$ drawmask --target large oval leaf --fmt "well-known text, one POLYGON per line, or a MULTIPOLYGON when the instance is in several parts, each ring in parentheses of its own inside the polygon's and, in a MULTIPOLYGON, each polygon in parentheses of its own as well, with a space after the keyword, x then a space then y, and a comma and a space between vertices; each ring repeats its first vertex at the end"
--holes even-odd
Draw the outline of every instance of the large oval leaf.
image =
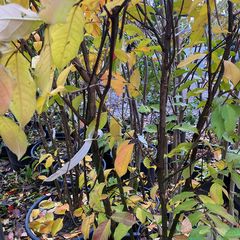
POLYGON ((23 131, 15 122, 10 119, 6 117, 0 116, 0 135, 2 138, 4 142, 10 150, 16 154, 19 160, 22 157, 26 151, 28 143, 27 140, 27 138, 24 132, 23 131))
POLYGON ((124 175, 127 171, 128 165, 130 163, 133 150, 134 144, 129 144, 129 140, 127 140, 120 144, 120 145, 117 150, 117 154, 114 165, 115 165, 115 170, 120 177, 124 175))
POLYGON ((84 33, 84 16, 81 8, 77 5, 78 6, 73 7, 69 15, 68 15, 66 23, 57 24, 50 26, 51 46, 52 55, 54 64, 60 69, 62 69, 78 54, 79 46, 83 39, 84 33))
POLYGON ((7 64, 7 69, 9 69, 16 80, 16 86, 13 93, 12 101, 10 105, 10 109, 22 127, 28 123, 32 117, 34 113, 36 105, 36 87, 31 75, 29 71, 30 66, 28 61, 24 58, 22 54, 18 52, 14 54, 10 57, 6 57, 3 61, 7 64))
POLYGON ((94 232, 93 236, 93 240, 108 240, 109 235, 110 237, 111 231, 111 221, 109 220, 105 220, 107 221, 102 222, 97 228, 94 232))
POLYGON ((15 82, 7 71, 4 67, 5 66, 0 65, 0 115, 4 114, 7 111, 9 107, 13 92, 15 84, 15 82))
POLYGON ((41 95, 45 95, 45 94, 50 92, 51 90, 53 78, 53 72, 52 61, 50 45, 49 38, 49 30, 48 27, 45 31, 44 36, 45 34, 44 44, 43 48, 41 52, 39 61, 37 63, 35 71, 35 74, 37 86, 39 89, 41 93, 41 95))
POLYGON ((6 5, 0 6, 0 41, 10 41, 15 40, 19 38, 21 38, 30 33, 37 28, 40 24, 41 23, 39 18, 37 14, 36 13, 17 4, 8 4, 6 5))
POLYGON ((73 5, 76 1, 77 0, 41 0, 42 5, 42 9, 39 14, 42 19, 47 23, 50 24, 60 23, 61 22, 65 22, 68 14, 73 5))

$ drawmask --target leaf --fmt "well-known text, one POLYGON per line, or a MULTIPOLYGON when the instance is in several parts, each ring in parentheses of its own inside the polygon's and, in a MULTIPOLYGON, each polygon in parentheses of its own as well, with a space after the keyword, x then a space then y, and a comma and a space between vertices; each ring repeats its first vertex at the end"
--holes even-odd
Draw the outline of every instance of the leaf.
POLYGON ((40 208, 47 209, 51 209, 55 207, 55 202, 53 202, 53 201, 49 199, 50 200, 45 200, 40 203, 39 206, 40 208))
POLYGON ((128 232, 131 228, 131 226, 128 226, 124 224, 120 223, 119 223, 115 230, 114 235, 114 240, 122 240, 123 238, 128 232))
POLYGON ((72 68, 72 65, 69 66, 62 71, 59 75, 57 81, 57 87, 58 87, 62 86, 63 88, 67 79, 68 75, 72 68))
POLYGON ((82 222, 81 230, 84 236, 84 239, 88 239, 89 238, 90 228, 94 221, 94 213, 92 214, 91 215, 84 218, 82 222))
POLYGON ((26 9, 19 5, 15 4, 6 4, 8 5, 4 5, 0 6, 0 41, 4 41, 8 42, 21 38, 30 33, 37 28, 40 24, 40 20, 37 14, 29 9, 26 9))
POLYGON ((236 172, 231 172, 231 176, 233 181, 236 185, 239 190, 240 188, 240 174, 236 172))
POLYGON ((12 101, 10 105, 10 109, 22 127, 23 127, 29 122, 33 115, 35 111, 36 105, 36 87, 32 77, 29 71, 30 66, 29 63, 23 56, 19 51, 10 57, 8 62, 8 58, 2 60, 7 62, 7 67, 11 72, 12 76, 16 79, 16 86, 13 92, 12 101))
POLYGON ((80 44, 82 42, 84 35, 84 22, 85 22, 83 13, 78 4, 77 6, 73 7, 69 15, 68 15, 66 23, 60 24, 55 24, 50 26, 50 35, 51 49, 53 61, 57 68, 62 69, 75 57, 77 56, 80 44))
POLYGON ((79 208, 75 210, 74 209, 73 215, 76 217, 81 217, 83 213, 83 209, 81 207, 79 208))
POLYGON ((224 237, 228 239, 231 238, 240 238, 240 228, 230 228, 224 236, 224 237))
POLYGON ((111 117, 110 122, 110 131, 111 135, 114 139, 114 140, 118 141, 117 140, 121 139, 121 126, 119 122, 113 117, 111 117))
POLYGON ((43 234, 47 234, 51 233, 51 232, 54 222, 53 220, 49 221, 46 221, 43 223, 42 224, 40 227, 39 232, 43 234))
POLYGON ((210 195, 211 197, 214 201, 215 202, 220 205, 222 205, 224 203, 223 196, 223 190, 221 185, 217 183, 213 183, 210 189, 210 195))
POLYGON ((211 115, 211 124, 214 131, 219 139, 221 139, 223 135, 224 131, 224 120, 223 120, 221 108, 218 105, 213 111, 211 115))
POLYGON ((18 159, 19 159, 23 156, 26 151, 28 143, 27 138, 24 132, 15 122, 10 119, 6 117, 0 116, 0 135, 2 138, 4 142, 11 151, 17 155, 18 159))
POLYGON ((39 88, 41 96, 42 96, 50 92, 52 87, 53 77, 53 70, 52 61, 50 44, 49 39, 49 28, 46 28, 45 32, 44 33, 45 38, 44 39, 44 45, 40 55, 40 58, 36 66, 36 68, 34 74, 34 75, 36 79, 37 87, 39 88))
POLYGON ((68 14, 76 0, 41 0, 42 8, 40 12, 39 11, 39 15, 43 20, 44 21, 49 24, 64 23, 66 20, 68 14))
POLYGON ((192 210, 193 208, 197 203, 194 199, 189 199, 185 201, 180 204, 175 208, 174 213, 177 214, 182 212, 186 212, 192 210))
POLYGON ((140 221, 143 225, 146 221, 146 217, 147 217, 146 211, 139 207, 136 209, 136 216, 140 221))
POLYGON ((224 218, 230 222, 230 223, 235 224, 236 224, 236 219, 235 221, 234 217, 227 213, 227 210, 221 206, 216 204, 210 203, 205 203, 206 208, 207 207, 209 211, 218 215, 224 218))
POLYGON ((115 170, 119 177, 123 176, 127 171, 128 166, 131 160, 132 152, 133 152, 134 144, 129 144, 129 140, 127 140, 122 143, 121 143, 117 149, 117 153, 116 158, 114 164, 115 170))
POLYGON ((59 218, 55 220, 52 226, 51 232, 52 236, 55 236, 57 233, 58 232, 63 228, 63 219, 59 218))
POLYGON ((197 133, 198 135, 198 131, 197 128, 187 123, 183 123, 182 125, 175 125, 177 126, 173 127, 173 130, 177 129, 184 132, 188 132, 197 133))
POLYGON ((109 237, 111 233, 111 220, 107 220, 103 222, 97 227, 98 228, 94 231, 93 238, 91 239, 96 240, 108 240, 109 237))
POLYGON ((232 82, 234 86, 236 86, 240 80, 240 70, 235 64, 230 61, 224 61, 224 77, 225 77, 232 82))
POLYGON ((181 228, 180 230, 182 234, 187 234, 191 232, 192 230, 192 225, 189 219, 186 217, 181 223, 181 228))
POLYGON ((115 56, 122 62, 126 63, 128 60, 128 56, 126 52, 124 50, 120 49, 115 49, 114 52, 115 56))
POLYGON ((54 213, 60 215, 64 215, 66 211, 69 211, 69 204, 66 203, 61 206, 59 206, 55 209, 54 213))
POLYGON ((199 54, 195 54, 191 55, 178 64, 177 67, 178 68, 186 67, 187 65, 194 61, 204 57, 205 55, 206 54, 197 53, 199 54))
POLYGON ((0 115, 3 115, 8 109, 12 98, 13 92, 15 86, 15 82, 10 75, 10 74, 4 66, 0 65, 0 115))
POLYGON ((175 148, 170 151, 170 152, 166 155, 170 158, 174 156, 175 155, 179 155, 183 152, 188 152, 192 147, 192 143, 186 142, 185 143, 181 143, 175 148))
POLYGON ((130 96, 134 98, 137 98, 135 97, 139 96, 140 92, 139 93, 140 82, 141 78, 140 73, 138 69, 135 69, 130 78, 130 82, 128 86, 130 96))
POLYGON ((121 223, 125 225, 130 226, 134 225, 136 222, 136 220, 133 214, 131 214, 128 212, 115 212, 111 217, 111 219, 118 223, 121 223))
POLYGON ((47 160, 46 158, 45 168, 47 168, 51 167, 53 162, 55 161, 53 157, 52 156, 51 154, 50 156, 48 156, 47 160))
POLYGON ((15 3, 22 6, 27 9, 28 7, 29 9, 29 0, 11 0, 7 2, 11 3, 15 3))
POLYGON ((145 127, 145 131, 149 133, 156 133, 157 131, 157 126, 154 124, 147 124, 145 127))
POLYGON ((190 198, 195 196, 196 195, 192 192, 182 192, 182 193, 175 195, 172 199, 173 203, 176 203, 180 201, 183 201, 190 198))

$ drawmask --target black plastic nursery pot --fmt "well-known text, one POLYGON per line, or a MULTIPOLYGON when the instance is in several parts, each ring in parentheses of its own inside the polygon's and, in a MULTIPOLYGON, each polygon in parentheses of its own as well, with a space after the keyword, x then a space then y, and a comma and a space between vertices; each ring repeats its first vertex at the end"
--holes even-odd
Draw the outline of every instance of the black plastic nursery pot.
MULTIPOLYGON (((27 235, 33 240, 42 240, 30 229, 29 225, 30 221, 30 217, 33 210, 36 209, 41 202, 50 198, 52 196, 50 195, 45 195, 37 199, 29 209, 26 215, 25 222, 24 224, 27 235)), ((75 237, 71 239, 73 240, 84 240, 84 239, 83 235, 78 236, 80 237, 75 237)), ((91 239, 93 234, 93 230, 91 230, 90 233, 90 239, 91 239)))
POLYGON ((5 150, 7 154, 7 156, 10 162, 11 168, 16 171, 20 171, 20 169, 22 169, 26 167, 27 165, 31 165, 33 163, 34 159, 32 159, 31 154, 31 150, 32 152, 33 145, 29 145, 26 152, 23 157, 22 157, 19 161, 16 155, 7 147, 5 147, 5 150))
MULTIPOLYGON (((29 237, 33 240, 41 240, 30 228, 29 226, 30 220, 31 215, 33 210, 38 208, 38 206, 41 202, 50 198, 52 196, 50 195, 44 195, 36 200, 32 205, 27 212, 24 224, 25 229, 28 236, 29 237)), ((133 233, 134 239, 139 240, 141 239, 141 232, 140 234, 141 229, 141 225, 135 224, 132 229, 133 229, 133 233)), ((80 236, 72 238, 71 240, 84 240, 84 236, 82 235, 80 235, 80 236)), ((130 234, 128 233, 124 236, 122 240, 130 240, 131 238, 130 234)), ((94 232, 93 228, 90 230, 89 239, 93 239, 92 238, 94 232)))

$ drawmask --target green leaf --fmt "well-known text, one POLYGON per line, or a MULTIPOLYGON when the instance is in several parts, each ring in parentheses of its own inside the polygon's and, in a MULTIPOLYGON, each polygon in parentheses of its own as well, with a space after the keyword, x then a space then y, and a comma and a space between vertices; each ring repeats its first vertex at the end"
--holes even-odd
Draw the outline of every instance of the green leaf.
POLYGON ((146 221, 147 216, 146 211, 139 207, 136 209, 136 216, 140 221, 143 225, 146 221))
POLYGON ((193 199, 187 199, 187 200, 178 205, 174 210, 174 213, 177 214, 181 212, 186 212, 192 210, 197 203, 197 201, 193 199))
POLYGON ((222 117, 224 121, 224 128, 227 133, 231 133, 235 130, 236 126, 236 123, 239 117, 239 115, 235 110, 234 106, 233 106, 229 104, 225 104, 221 109, 222 117))
POLYGON ((177 91, 178 93, 189 87, 195 82, 197 81, 195 80, 189 80, 187 81, 178 88, 177 91))
POLYGON ((173 130, 177 129, 183 132, 187 132, 198 133, 198 132, 197 128, 187 123, 183 123, 182 125, 175 125, 177 126, 173 127, 173 130))
POLYGON ((175 155, 179 155, 183 152, 188 152, 192 147, 192 143, 184 142, 186 143, 181 143, 175 148, 170 151, 171 152, 167 154, 167 157, 171 158, 172 157, 175 155))
POLYGON ((139 113, 146 114, 147 114, 151 113, 151 110, 148 106, 142 105, 138 108, 139 113))
POLYGON ((177 202, 186 200, 187 199, 195 196, 195 193, 191 192, 183 192, 179 194, 178 194, 172 198, 173 203, 177 203, 177 202))
POLYGON ((227 213, 227 210, 221 206, 216 204, 210 203, 205 203, 206 208, 207 207, 209 211, 218 215, 224 218, 230 222, 230 223, 235 224, 236 224, 236 219, 235 221, 234 217, 227 213))
POLYGON ((52 236, 55 236, 57 233, 58 232, 63 228, 63 219, 59 218, 55 220, 52 226, 52 228, 51 232, 52 236))
POLYGON ((219 139, 221 139, 223 135, 224 131, 224 121, 222 117, 222 113, 220 108, 218 105, 213 111, 211 117, 211 124, 214 131, 219 139))
POLYGON ((230 238, 240 238, 240 228, 230 228, 224 236, 224 237, 229 239, 230 238))
POLYGON ((215 225, 215 227, 217 231, 220 235, 224 236, 229 229, 230 227, 219 218, 219 217, 209 213, 207 214, 214 223, 215 225))
POLYGON ((115 230, 114 235, 114 240, 122 240, 122 239, 128 232, 131 228, 131 226, 128 226, 124 224, 120 223, 119 223, 115 230))
POLYGON ((66 23, 56 24, 50 26, 51 46, 52 55, 54 64, 60 69, 63 69, 73 58, 77 56, 79 48, 84 36, 84 22, 85 22, 83 13, 80 6, 76 4, 76 6, 72 8, 69 15, 68 15, 66 23))
POLYGON ((111 219, 118 223, 121 223, 125 225, 130 226, 134 225, 136 222, 136 220, 133 214, 131 214, 128 212, 118 212, 114 213, 111 217, 111 219))
POLYGON ((149 124, 145 126, 145 131, 149 133, 156 133, 157 131, 157 126, 153 124, 149 124))
POLYGON ((199 224, 199 222, 203 217, 204 216, 203 213, 199 212, 201 211, 197 211, 193 213, 188 216, 189 219, 192 225, 193 226, 197 224, 198 222, 199 224))
POLYGON ((240 174, 239 174, 236 172, 231 172, 231 176, 233 181, 237 186, 240 190, 240 174))
POLYGON ((111 220, 107 220, 103 222, 97 227, 98 228, 94 231, 93 238, 91 239, 96 240, 108 240, 109 237, 111 233, 111 220))

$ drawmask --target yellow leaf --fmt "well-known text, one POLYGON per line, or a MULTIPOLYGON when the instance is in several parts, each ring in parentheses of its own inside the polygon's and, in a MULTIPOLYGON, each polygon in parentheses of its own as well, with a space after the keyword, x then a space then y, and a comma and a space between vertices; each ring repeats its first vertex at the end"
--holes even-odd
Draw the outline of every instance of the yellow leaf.
POLYGON ((85 239, 88 239, 89 237, 90 228, 94 221, 94 213, 92 214, 91 215, 84 218, 82 222, 81 230, 83 234, 85 239))
POLYGON ((64 23, 66 20, 68 14, 76 0, 41 0, 42 8, 40 12, 39 11, 39 15, 46 23, 51 24, 60 23, 64 23))
POLYGON ((39 233, 45 234, 49 234, 51 231, 54 221, 47 221, 43 223, 42 224, 39 230, 39 233))
POLYGON ((19 160, 22 157, 26 151, 28 143, 27 138, 24 132, 15 122, 10 119, 6 117, 0 116, 0 135, 2 138, 4 142, 10 150, 16 154, 19 160))
POLYGON ((40 210, 38 209, 33 209, 32 213, 31 214, 31 218, 35 219, 36 218, 37 218, 40 213, 40 210))
POLYGON ((55 220, 52 226, 51 231, 52 236, 55 236, 57 233, 58 232, 62 229, 63 225, 63 219, 59 218, 55 220))
POLYGON ((112 138, 113 136, 115 140, 119 140, 121 137, 121 127, 119 123, 116 119, 112 117, 110 120, 110 131, 112 138))
POLYGON ((40 180, 44 181, 47 177, 43 175, 39 175, 37 178, 40 180))
POLYGON ((10 74, 4 66, 0 65, 0 115, 1 115, 5 114, 9 107, 11 99, 12 99, 13 91, 15 86, 15 82, 10 75, 10 74))
POLYGON ((42 201, 39 205, 40 208, 47 209, 51 209, 55 207, 55 202, 54 202, 51 200, 46 200, 42 201))
POLYGON ((64 215, 66 211, 69 211, 69 203, 68 205, 67 203, 63 205, 58 207, 55 209, 54 213, 60 215, 64 215))
POLYGON ((67 79, 68 75, 72 68, 72 65, 70 65, 70 66, 64 69, 59 75, 57 81, 57 87, 64 87, 64 85, 67 79))
POLYGON ((38 89, 39 88, 41 96, 44 95, 45 95, 51 91, 53 79, 54 71, 52 64, 52 60, 51 53, 49 38, 49 30, 47 27, 44 33, 45 38, 44 39, 44 45, 40 55, 40 58, 36 66, 36 68, 34 74, 36 81, 38 89))
POLYGON ((213 183, 210 189, 210 195, 212 199, 213 199, 216 204, 222 205, 224 203, 223 198, 223 192, 222 188, 223 188, 220 184, 216 183, 213 183))
POLYGON ((42 43, 43 45, 42 41, 36 41, 38 42, 34 42, 33 45, 33 46, 37 53, 38 52, 42 49, 42 43))
POLYGON ((239 82, 240 80, 240 70, 235 64, 230 61, 224 61, 224 77, 225 77, 232 82, 235 87, 239 82))
POLYGON ((222 34, 220 33, 228 34, 229 33, 227 29, 223 29, 219 26, 216 26, 212 28, 212 32, 215 34, 222 34))
POLYGON ((222 150, 220 149, 218 149, 214 151, 213 150, 214 158, 219 161, 222 159, 222 150))
POLYGON ((77 56, 80 44, 82 42, 84 35, 84 22, 85 22, 83 13, 79 5, 73 7, 69 15, 68 15, 66 23, 60 24, 55 24, 50 26, 51 46, 51 50, 54 64, 60 69, 63 69, 73 58, 77 56))
POLYGON ((120 177, 124 175, 127 171, 128 165, 130 163, 133 150, 134 146, 134 144, 129 144, 129 140, 127 140, 120 144, 117 150, 117 154, 114 165, 115 166, 115 170, 120 177))
POLYGON ((198 53, 200 54, 195 54, 191 55, 178 64, 177 68, 181 68, 186 66, 192 62, 199 59, 204 57, 206 55, 204 54, 198 53))
POLYGON ((16 86, 14 89, 12 97, 12 101, 10 105, 10 109, 22 127, 24 127, 31 119, 35 111, 36 105, 36 87, 31 75, 29 71, 30 65, 28 61, 23 56, 19 51, 10 57, 8 55, 3 60, 5 65, 7 62, 7 68, 12 74, 16 81, 16 86))
POLYGON ((79 208, 77 209, 73 212, 73 215, 76 217, 81 217, 83 213, 83 209, 81 208, 79 208))
POLYGON ((11 0, 8 2, 13 3, 15 3, 20 5, 23 6, 23 7, 28 9, 29 7, 29 0, 11 0))
POLYGON ((55 161, 53 157, 51 155, 46 159, 45 168, 47 168, 51 167, 53 162, 55 161))
POLYGON ((128 54, 124 51, 121 49, 115 49, 114 53, 119 60, 125 63, 128 61, 128 54))
POLYGON ((128 86, 130 96, 134 98, 138 96, 140 94, 139 89, 141 77, 140 78, 140 73, 138 69, 135 69, 130 78, 130 84, 128 86))

